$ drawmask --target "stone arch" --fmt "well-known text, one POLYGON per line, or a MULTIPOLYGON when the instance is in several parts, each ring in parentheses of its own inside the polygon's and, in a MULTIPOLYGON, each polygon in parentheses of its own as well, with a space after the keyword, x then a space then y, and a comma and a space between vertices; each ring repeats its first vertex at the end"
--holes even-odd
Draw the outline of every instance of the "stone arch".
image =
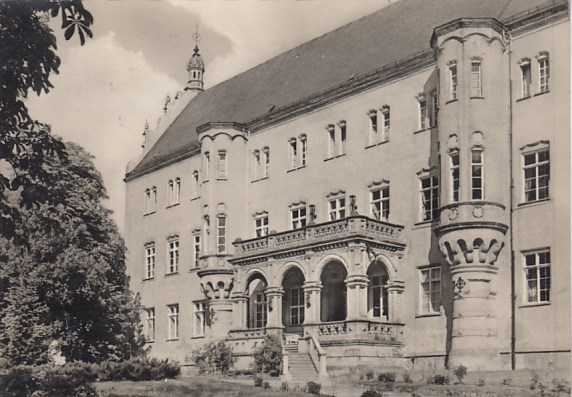
POLYGON ((335 254, 328 254, 321 259, 313 272, 313 275, 315 279, 311 281, 319 281, 324 268, 329 262, 333 261, 337 261, 341 263, 345 268, 346 272, 349 273, 349 267, 345 259, 341 255, 335 254))
POLYGON ((285 276, 288 271, 294 268, 297 268, 302 274, 307 281, 308 277, 306 270, 303 265, 299 263, 294 261, 291 261, 281 266, 276 275, 275 278, 278 282, 277 284, 278 286, 282 285, 285 276))
POLYGON ((306 278, 301 266, 296 263, 289 263, 289 266, 284 268, 282 277, 280 283, 280 287, 283 291, 282 302, 281 323, 284 327, 284 332, 291 333, 298 333, 302 332, 302 325, 305 320, 305 310, 306 298, 304 289, 304 285, 306 278))
POLYGON ((346 282, 348 274, 348 270, 346 264, 337 258, 331 258, 321 265, 320 280, 322 287, 320 307, 321 319, 322 322, 337 321, 342 321, 346 319, 347 313, 347 289, 346 282))
POLYGON ((266 296, 266 291, 268 287, 268 279, 261 269, 251 269, 245 276, 244 280, 245 280, 243 287, 245 295, 248 297, 247 310, 247 328, 261 328, 266 327, 268 316, 268 304, 266 296))
POLYGON ((370 267, 376 263, 380 263, 384 266, 387 271, 389 277, 389 281, 394 281, 397 277, 397 269, 394 264, 388 256, 384 254, 380 253, 375 256, 375 258, 370 261, 366 270, 366 274, 369 271, 370 267))
POLYGON ((258 277, 259 278, 263 279, 266 283, 268 286, 269 278, 265 271, 259 268, 252 268, 247 271, 242 278, 241 282, 242 292, 247 294, 248 290, 248 286, 251 281, 258 277))

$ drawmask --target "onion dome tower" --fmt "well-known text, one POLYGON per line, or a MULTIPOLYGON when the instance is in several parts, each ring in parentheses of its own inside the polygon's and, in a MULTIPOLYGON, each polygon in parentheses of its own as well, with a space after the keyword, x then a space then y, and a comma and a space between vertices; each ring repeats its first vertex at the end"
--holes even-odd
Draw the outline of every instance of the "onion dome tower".
POLYGON ((200 40, 200 35, 197 30, 193 35, 195 41, 195 45, 194 52, 189 61, 187 65, 187 70, 189 74, 189 79, 185 91, 191 90, 194 91, 203 91, 203 77, 205 70, 204 62, 199 52, 198 43, 200 40))

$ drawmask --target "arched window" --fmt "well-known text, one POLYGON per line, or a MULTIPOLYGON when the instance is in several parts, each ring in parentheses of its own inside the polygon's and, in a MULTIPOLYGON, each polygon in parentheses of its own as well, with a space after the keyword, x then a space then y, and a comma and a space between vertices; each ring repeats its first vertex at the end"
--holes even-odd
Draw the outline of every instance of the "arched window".
POLYGON ((265 293, 267 286, 266 280, 260 275, 255 275, 249 280, 247 289, 248 301, 248 328, 262 328, 266 326, 267 320, 267 302, 265 293))
POLYGON ((323 287, 321 295, 321 322, 336 321, 342 321, 346 319, 347 312, 346 293, 346 286, 345 281, 347 272, 343 264, 335 260, 330 262, 323 268, 320 280, 323 287))
POLYGON ((367 274, 369 279, 368 290, 368 316, 371 318, 376 319, 389 320, 389 306, 387 285, 389 281, 389 278, 387 270, 384 264, 380 261, 375 261, 369 266, 367 274))
POLYGON ((282 283, 282 287, 284 291, 282 302, 282 322, 285 327, 285 332, 300 332, 305 319, 305 297, 303 288, 304 276, 300 269, 293 267, 285 273, 282 283))

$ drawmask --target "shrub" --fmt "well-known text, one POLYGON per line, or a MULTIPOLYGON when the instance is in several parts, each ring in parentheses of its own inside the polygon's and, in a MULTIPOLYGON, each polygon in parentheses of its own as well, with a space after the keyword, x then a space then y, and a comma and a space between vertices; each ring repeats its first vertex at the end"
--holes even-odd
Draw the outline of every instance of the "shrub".
POLYGON ((378 393, 377 391, 371 390, 367 390, 363 392, 360 397, 382 397, 382 394, 378 393))
POLYGON ((321 384, 311 381, 309 381, 306 385, 305 389, 306 393, 311 394, 319 395, 320 393, 321 388, 321 384))
POLYGON ((154 358, 142 357, 137 357, 121 362, 104 362, 95 367, 93 370, 97 378, 101 381, 117 381, 121 380, 140 381, 159 380, 169 378, 176 378, 180 373, 180 365, 175 361, 171 361, 167 359, 162 360, 154 358))
POLYGON ((13 396, 18 397, 23 396, 46 397, 63 396, 86 397, 97 397, 98 395, 92 383, 96 380, 90 365, 72 362, 62 366, 48 365, 34 366, 21 366, 10 369, 6 375, 0 379, 0 389, 4 392, 3 396, 13 396))
POLYGON ((509 377, 504 379, 503 378, 502 385, 506 386, 510 386, 512 383, 512 378, 509 377))
POLYGON ((285 381, 281 383, 280 390, 285 391, 290 391, 290 387, 288 383, 288 382, 285 381))
POLYGON ((395 382, 396 378, 396 374, 392 372, 383 372, 378 375, 378 380, 381 382, 387 382, 391 383, 395 382))
POLYGON ((263 378, 260 376, 255 375, 253 378, 254 386, 257 387, 262 387, 263 383, 263 378))
POLYGON ((261 345, 257 347, 253 354, 255 367, 257 371, 264 373, 273 372, 279 372, 282 364, 282 342, 276 335, 267 335, 261 345))
POLYGON ((413 383, 413 380, 411 376, 408 372, 407 372, 403 374, 402 377, 403 382, 409 384, 413 383))
POLYGON ((553 387, 553 391, 557 392, 561 392, 570 393, 570 388, 567 384, 566 382, 563 382, 556 378, 552 380, 553 387))
POLYGON ((263 384, 263 388, 266 389, 270 389, 271 387, 269 382, 267 381, 266 380, 263 384))
POLYGON ((481 387, 484 386, 485 386, 485 380, 483 379, 479 379, 477 385, 481 387))
POLYGON ((191 359, 197 367, 199 373, 218 373, 227 374, 234 361, 231 349, 223 340, 216 342, 211 342, 203 346, 203 347, 192 352, 191 359))
POLYGON ((368 380, 372 380, 374 377, 374 371, 370 369, 366 372, 365 377, 368 380))
POLYGON ((461 383, 462 385, 463 381, 463 380, 467 373, 467 367, 463 365, 459 365, 454 369, 453 373, 457 378, 460 384, 461 383))
POLYGON ((431 380, 430 384, 443 385, 449 384, 449 380, 448 376, 440 374, 436 374, 433 378, 428 378, 431 380))

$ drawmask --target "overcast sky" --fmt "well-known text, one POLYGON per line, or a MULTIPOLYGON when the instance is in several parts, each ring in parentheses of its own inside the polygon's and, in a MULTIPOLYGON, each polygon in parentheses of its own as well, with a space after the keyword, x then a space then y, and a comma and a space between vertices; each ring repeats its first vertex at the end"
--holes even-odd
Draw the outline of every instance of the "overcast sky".
POLYGON ((53 133, 83 146, 95 156, 95 164, 102 174, 110 197, 107 206, 113 210, 115 219, 122 231, 124 222, 124 178, 126 164, 141 153, 142 134, 146 118, 153 127, 161 113, 166 95, 173 95, 185 86, 187 79, 186 65, 194 47, 193 34, 198 24, 201 37, 199 46, 206 65, 205 88, 208 88, 291 48, 377 10, 397 0, 128 0, 83 0, 86 6, 94 15, 93 38, 81 47, 77 36, 66 42, 59 27, 59 19, 52 21, 58 40, 58 53, 62 60, 60 74, 52 77, 54 88, 49 94, 31 98, 28 103, 33 116, 43 122, 51 124, 53 133))

